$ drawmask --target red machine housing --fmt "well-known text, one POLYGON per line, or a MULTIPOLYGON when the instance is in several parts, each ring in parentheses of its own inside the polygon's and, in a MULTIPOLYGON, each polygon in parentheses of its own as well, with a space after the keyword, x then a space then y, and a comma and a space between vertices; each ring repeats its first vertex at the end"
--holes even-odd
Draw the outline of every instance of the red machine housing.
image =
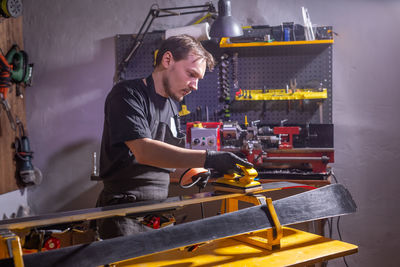
POLYGON ((300 127, 286 127, 282 126, 280 127, 274 127, 273 129, 273 133, 277 135, 280 135, 281 139, 279 146, 279 149, 292 149, 293 147, 293 136, 294 134, 298 135, 300 132, 300 127))

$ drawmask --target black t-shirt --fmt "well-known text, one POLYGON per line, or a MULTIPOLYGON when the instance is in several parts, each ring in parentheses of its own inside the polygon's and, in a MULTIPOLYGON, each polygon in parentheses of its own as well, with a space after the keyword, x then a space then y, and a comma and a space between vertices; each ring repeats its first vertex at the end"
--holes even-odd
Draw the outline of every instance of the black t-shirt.
POLYGON ((163 122, 167 124, 171 127, 171 122, 173 117, 177 112, 172 105, 176 105, 169 99, 158 95, 155 91, 151 76, 147 78, 147 87, 144 83, 142 79, 130 80, 121 82, 114 86, 106 98, 105 109, 105 116, 101 148, 100 165, 100 176, 104 182, 118 181, 122 188, 126 183, 130 186, 140 183, 160 184, 162 186, 169 182, 169 174, 168 170, 140 164, 135 159, 135 157, 124 142, 126 141, 145 138, 155 139, 157 127, 159 122, 163 122), (160 176, 154 177, 157 172, 160 176))

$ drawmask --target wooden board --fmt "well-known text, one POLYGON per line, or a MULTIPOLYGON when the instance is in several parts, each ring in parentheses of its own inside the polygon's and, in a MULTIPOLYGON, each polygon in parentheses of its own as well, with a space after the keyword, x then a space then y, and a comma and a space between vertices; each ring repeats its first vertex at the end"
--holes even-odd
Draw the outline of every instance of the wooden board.
MULTIPOLYGON (((3 220, 0 221, 0 229, 21 229, 40 226, 66 223, 70 223, 76 221, 90 220, 114 216, 124 216, 128 214, 140 214, 173 209, 187 205, 195 204, 243 196, 246 194, 240 193, 218 194, 211 192, 205 192, 187 196, 171 197, 162 202, 158 201, 146 201, 135 203, 131 203, 95 208, 70 211, 19 218, 3 220)), ((294 183, 280 182, 263 184, 263 189, 255 193, 268 192, 285 188, 298 187, 303 185, 294 183)))
MULTIPOLYGON (((15 177, 14 149, 11 147, 15 139, 15 133, 11 128, 10 124, 5 111, 1 105, 0 118, 0 194, 16 190, 18 187, 15 177)), ((17 44, 22 50, 23 47, 22 17, 5 19, 1 17, 0 20, 0 47, 4 55, 6 54, 13 44, 17 44)), ((25 103, 24 99, 15 97, 15 84, 12 87, 12 92, 8 94, 8 99, 13 115, 18 117, 24 124, 27 131, 26 122, 25 103)), ((22 87, 21 90, 25 90, 22 87)))

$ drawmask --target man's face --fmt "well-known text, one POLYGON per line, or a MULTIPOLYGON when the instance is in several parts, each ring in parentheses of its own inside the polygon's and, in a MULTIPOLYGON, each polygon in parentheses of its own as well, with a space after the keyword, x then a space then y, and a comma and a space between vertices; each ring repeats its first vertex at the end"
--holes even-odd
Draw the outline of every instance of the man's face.
POLYGON ((166 94, 173 99, 177 101, 182 101, 184 96, 190 94, 193 90, 197 90, 198 80, 203 78, 205 73, 206 67, 206 61, 193 54, 189 54, 187 58, 179 61, 175 61, 172 59, 170 64, 162 80, 164 89, 166 94))

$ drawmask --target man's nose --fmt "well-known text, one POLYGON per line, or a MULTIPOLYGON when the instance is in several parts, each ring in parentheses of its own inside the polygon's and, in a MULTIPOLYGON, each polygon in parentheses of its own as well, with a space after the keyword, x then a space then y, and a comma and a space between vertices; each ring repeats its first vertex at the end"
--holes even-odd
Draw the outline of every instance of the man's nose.
POLYGON ((198 79, 191 81, 189 85, 190 89, 194 91, 196 91, 198 88, 198 79))

